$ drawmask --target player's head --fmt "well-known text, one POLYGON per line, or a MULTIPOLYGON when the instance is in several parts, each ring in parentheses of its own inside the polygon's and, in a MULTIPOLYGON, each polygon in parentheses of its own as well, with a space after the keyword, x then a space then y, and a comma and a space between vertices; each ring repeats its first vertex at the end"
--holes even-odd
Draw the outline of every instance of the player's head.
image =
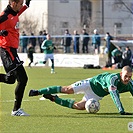
POLYGON ((94 32, 94 34, 97 34, 97 29, 95 29, 94 32))
POLYGON ((121 80, 123 84, 128 84, 132 76, 132 68, 128 66, 124 66, 122 69, 121 73, 120 71, 121 80))
POLYGON ((74 30, 74 34, 76 35, 77 34, 77 30, 74 30))
POLYGON ((47 34, 46 36, 47 40, 50 40, 51 37, 50 34, 47 34))
POLYGON ((82 33, 86 33, 86 29, 84 29, 83 28, 82 33))
POLYGON ((23 5, 24 0, 9 0, 9 4, 11 7, 15 12, 19 12, 23 5))

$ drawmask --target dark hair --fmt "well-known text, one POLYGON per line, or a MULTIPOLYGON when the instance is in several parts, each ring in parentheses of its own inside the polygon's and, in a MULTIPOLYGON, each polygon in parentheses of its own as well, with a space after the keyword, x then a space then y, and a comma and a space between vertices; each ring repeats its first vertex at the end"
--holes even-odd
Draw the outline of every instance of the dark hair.
POLYGON ((13 2, 17 3, 21 0, 9 0, 9 4, 11 4, 13 2))

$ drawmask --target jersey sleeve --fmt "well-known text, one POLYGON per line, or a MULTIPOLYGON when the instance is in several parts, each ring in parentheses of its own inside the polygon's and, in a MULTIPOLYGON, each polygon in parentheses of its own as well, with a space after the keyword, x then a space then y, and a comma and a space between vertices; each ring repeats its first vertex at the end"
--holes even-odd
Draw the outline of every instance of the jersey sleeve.
POLYGON ((41 49, 46 50, 47 47, 45 45, 46 40, 44 40, 41 46, 41 49))
POLYGON ((130 83, 130 92, 133 97, 133 80, 131 80, 130 83))
POLYGON ((120 100, 119 93, 117 89, 117 85, 118 81, 119 80, 117 75, 112 76, 114 75, 110 76, 108 82, 109 80, 109 85, 108 90, 113 101, 117 108, 119 112, 119 113, 123 113, 124 111, 123 105, 122 104, 120 100))
POLYGON ((117 89, 115 90, 110 90, 109 92, 113 101, 117 108, 119 112, 119 113, 123 113, 124 111, 124 109, 120 100, 119 93, 117 89))
MULTIPOLYGON (((8 18, 6 13, 2 12, 0 15, 0 24, 7 20, 8 18)), ((0 26, 1 28, 1 24, 0 26)))
POLYGON ((29 7, 26 5, 24 5, 19 12, 18 15, 19 16, 29 7))

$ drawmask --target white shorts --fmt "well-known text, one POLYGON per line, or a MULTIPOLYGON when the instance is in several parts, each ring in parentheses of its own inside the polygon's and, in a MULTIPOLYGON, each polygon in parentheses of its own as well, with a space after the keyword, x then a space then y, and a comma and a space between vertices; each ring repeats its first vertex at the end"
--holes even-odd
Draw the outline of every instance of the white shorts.
POLYGON ((93 98, 97 100, 98 101, 102 99, 102 97, 100 97, 94 93, 90 85, 90 81, 89 80, 90 78, 76 82, 70 85, 73 87, 74 93, 84 93, 85 94, 83 98, 83 100, 87 101, 88 100, 93 98))
POLYGON ((54 55, 52 54, 45 54, 44 57, 44 61, 47 61, 49 59, 54 59, 54 55))

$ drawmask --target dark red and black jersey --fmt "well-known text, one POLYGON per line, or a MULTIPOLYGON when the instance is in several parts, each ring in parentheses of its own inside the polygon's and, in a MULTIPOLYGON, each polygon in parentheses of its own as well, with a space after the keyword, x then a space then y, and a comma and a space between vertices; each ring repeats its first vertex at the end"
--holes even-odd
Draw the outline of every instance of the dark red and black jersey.
POLYGON ((4 11, 0 14, 0 30, 6 30, 8 31, 8 35, 4 37, 2 36, 0 36, 0 47, 4 48, 8 48, 10 47, 15 48, 17 49, 19 45, 19 17, 22 13, 23 12, 28 8, 25 4, 21 9, 19 13, 17 13, 13 10, 12 9, 9 4, 4 11))

